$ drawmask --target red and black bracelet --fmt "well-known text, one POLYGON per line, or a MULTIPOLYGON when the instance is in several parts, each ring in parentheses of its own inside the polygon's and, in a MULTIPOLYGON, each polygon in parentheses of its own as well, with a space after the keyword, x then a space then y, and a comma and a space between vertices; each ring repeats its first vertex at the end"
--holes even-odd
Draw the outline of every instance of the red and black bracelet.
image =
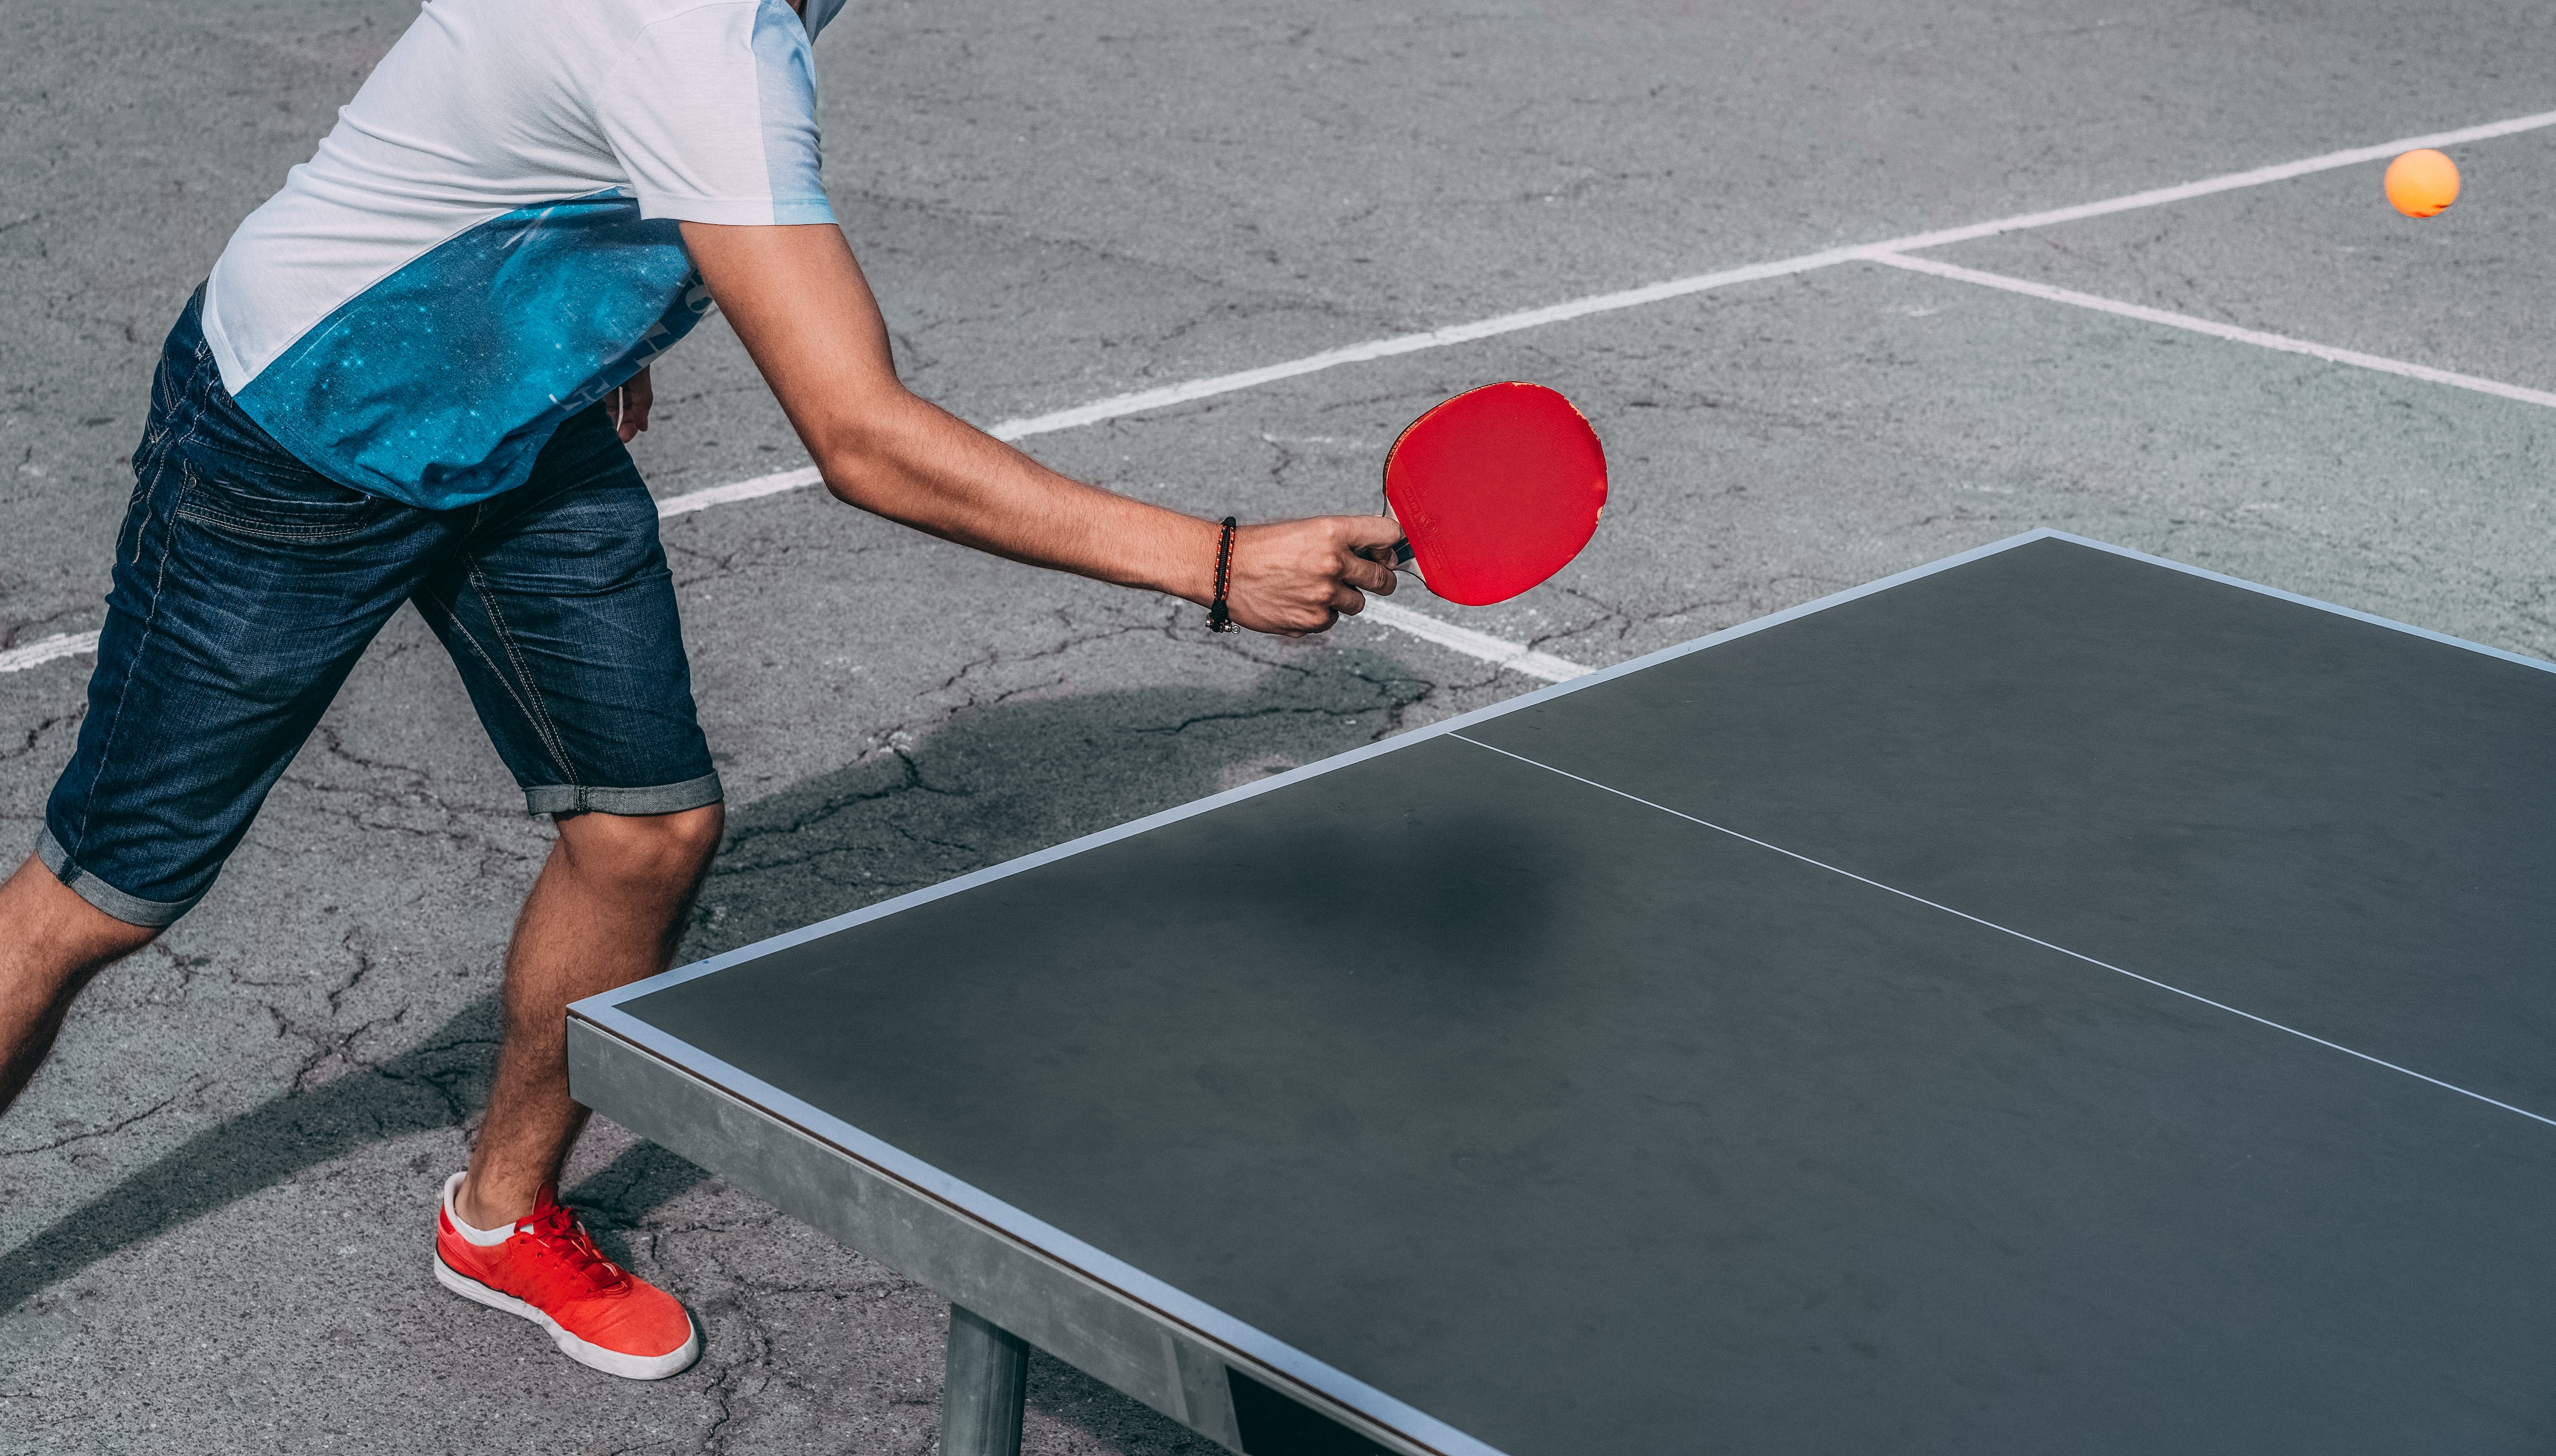
POLYGON ((1227 601, 1232 545, 1237 523, 1235 518, 1229 516, 1222 521, 1214 577, 1213 599, 1209 607, 1208 626, 1213 633, 1229 633, 1236 630, 1230 618, 1227 601))

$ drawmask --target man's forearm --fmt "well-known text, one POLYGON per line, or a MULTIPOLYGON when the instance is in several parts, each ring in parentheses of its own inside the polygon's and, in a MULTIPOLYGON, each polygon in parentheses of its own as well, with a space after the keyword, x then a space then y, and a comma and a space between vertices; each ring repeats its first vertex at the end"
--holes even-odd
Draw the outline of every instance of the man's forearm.
MULTIPOLYGON (((1217 527, 1203 521, 1072 481, 909 393, 898 379, 884 322, 840 232, 831 225, 735 226, 683 222, 685 244, 836 497, 926 532, 1018 560, 1206 602, 1214 591, 1217 527)), ((1228 592, 1231 621, 1254 630, 1294 635, 1325 630, 1341 612, 1359 611, 1365 592, 1391 592, 1394 574, 1375 558, 1399 534, 1384 518, 1338 516, 1249 527, 1235 536, 1228 592)))
POLYGON ((856 417, 828 422, 808 441, 830 492, 847 503, 951 541, 1021 561, 1205 602, 1212 596, 1217 529, 1213 523, 1091 487, 1056 472, 902 389, 876 392, 856 417))

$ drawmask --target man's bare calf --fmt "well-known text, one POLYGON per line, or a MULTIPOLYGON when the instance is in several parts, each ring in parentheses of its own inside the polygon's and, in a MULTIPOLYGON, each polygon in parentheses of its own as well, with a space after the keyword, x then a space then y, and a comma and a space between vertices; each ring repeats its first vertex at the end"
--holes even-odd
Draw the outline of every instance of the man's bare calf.
POLYGON ((467 1177, 454 1199, 456 1214, 479 1228, 499 1228, 529 1214, 543 1185, 553 1182, 588 1113, 569 1096, 564 1012, 570 1003, 656 973, 668 967, 687 911, 708 868, 723 827, 723 807, 716 803, 678 813, 643 817, 585 813, 561 817, 559 839, 523 908, 509 949, 504 985, 505 1034, 487 1118, 475 1147, 467 1177))
MULTIPOLYGON (((455 1211, 478 1227, 501 1227, 530 1213, 542 1186, 554 1180, 587 1113, 569 1096, 565 1055, 565 1009, 569 1003, 655 973, 669 965, 684 917, 714 854, 724 822, 720 804, 671 814, 633 817, 594 812, 562 816, 558 840, 517 920, 504 977, 505 1036, 489 1108, 455 1211)), ((0 1110, 5 1110, 42 1063, 78 992, 104 968, 152 940, 160 931, 126 923, 95 909, 31 857, 0 889, 0 1110)))
POLYGON ((0 889, 0 1112, 5 1112, 48 1055, 73 998, 100 970, 151 941, 160 930, 131 924, 104 913, 62 883, 32 854, 0 889))

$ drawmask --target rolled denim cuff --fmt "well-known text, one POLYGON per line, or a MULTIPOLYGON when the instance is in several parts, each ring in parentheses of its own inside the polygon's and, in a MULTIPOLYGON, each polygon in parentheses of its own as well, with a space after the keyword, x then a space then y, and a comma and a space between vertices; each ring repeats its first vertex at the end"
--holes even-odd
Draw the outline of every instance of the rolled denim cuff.
POLYGON ((63 884, 97 910, 123 922, 146 928, 162 928, 175 922, 201 901, 202 894, 178 902, 153 902, 125 893, 72 862, 68 853, 47 827, 42 830, 35 851, 41 863, 63 884))
POLYGON ((623 815, 660 815, 684 811, 723 800, 723 789, 715 770, 696 779, 676 784, 643 788, 610 788, 576 785, 546 785, 525 789, 528 815, 537 815, 592 811, 623 815))

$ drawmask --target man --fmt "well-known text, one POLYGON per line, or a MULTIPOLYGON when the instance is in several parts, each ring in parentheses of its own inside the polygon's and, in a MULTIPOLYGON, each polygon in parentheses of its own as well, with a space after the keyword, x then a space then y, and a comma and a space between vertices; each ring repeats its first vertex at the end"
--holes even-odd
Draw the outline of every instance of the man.
POLYGON ((194 906, 371 637, 409 601, 447 646, 532 812, 557 815, 558 839, 518 918, 504 974, 505 1036, 484 1129, 439 1208, 436 1276, 458 1294, 539 1322, 573 1359, 632 1379, 671 1376, 698 1355, 699 1335, 681 1304, 605 1261, 554 1196, 559 1169, 586 1115, 567 1094, 564 1006, 663 969, 721 832, 721 789, 697 721, 654 508, 623 447, 648 423, 648 364, 717 302, 784 407, 832 493, 847 503, 986 551, 1228 609, 1232 623, 1271 633, 1317 633, 1394 582, 1370 552, 1396 538, 1383 518, 1327 518, 1226 530, 1065 479, 903 391, 880 316, 820 185, 812 41, 842 0, 430 0, 307 164, 242 224, 171 334, 159 368, 82 730, 33 855, 0 890, 0 1108, 33 1076, 81 986, 194 906))

